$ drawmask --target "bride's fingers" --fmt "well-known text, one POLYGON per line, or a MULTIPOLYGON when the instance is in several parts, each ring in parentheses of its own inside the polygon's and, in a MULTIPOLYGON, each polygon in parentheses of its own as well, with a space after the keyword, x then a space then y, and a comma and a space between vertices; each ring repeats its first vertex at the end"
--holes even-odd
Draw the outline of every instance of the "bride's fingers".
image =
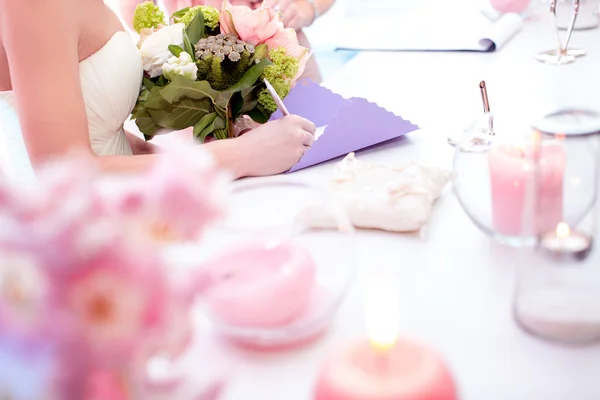
POLYGON ((304 146, 310 148, 311 148, 315 140, 314 135, 308 132, 304 132, 303 143, 304 146))

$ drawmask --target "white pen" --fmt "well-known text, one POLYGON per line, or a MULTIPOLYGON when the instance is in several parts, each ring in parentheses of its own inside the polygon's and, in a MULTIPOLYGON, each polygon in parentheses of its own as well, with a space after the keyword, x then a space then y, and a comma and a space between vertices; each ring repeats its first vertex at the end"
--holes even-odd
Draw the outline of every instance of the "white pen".
POLYGON ((280 110, 284 116, 290 115, 289 111, 288 111, 283 102, 275 90, 265 77, 264 82, 265 84, 267 89, 280 110))

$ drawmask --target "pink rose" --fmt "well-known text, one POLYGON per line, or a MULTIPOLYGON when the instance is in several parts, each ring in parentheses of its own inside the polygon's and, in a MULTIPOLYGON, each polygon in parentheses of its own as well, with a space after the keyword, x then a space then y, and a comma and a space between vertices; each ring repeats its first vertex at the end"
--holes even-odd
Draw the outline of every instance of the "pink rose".
POLYGON ((281 21, 278 14, 271 9, 262 7, 254 10, 247 6, 233 6, 228 0, 224 0, 220 16, 220 29, 222 34, 235 34, 242 40, 254 46, 264 43, 275 35, 280 30, 285 29, 281 21))

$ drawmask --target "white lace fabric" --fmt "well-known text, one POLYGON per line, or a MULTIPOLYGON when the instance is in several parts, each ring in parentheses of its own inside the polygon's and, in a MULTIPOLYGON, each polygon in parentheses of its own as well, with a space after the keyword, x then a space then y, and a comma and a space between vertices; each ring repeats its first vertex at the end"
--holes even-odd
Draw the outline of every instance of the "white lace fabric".
MULTIPOLYGON (((91 148, 98 156, 117 155, 131 155, 132 152, 124 133, 123 126, 135 104, 141 86, 142 68, 141 58, 133 40, 127 32, 116 32, 100 50, 81 62, 79 66, 80 78, 86 109, 91 148)), ((0 170, 11 179, 21 181, 30 181, 35 179, 23 139, 12 91, 0 92, 0 170)), ((59 95, 47 101, 60 101, 59 95)))

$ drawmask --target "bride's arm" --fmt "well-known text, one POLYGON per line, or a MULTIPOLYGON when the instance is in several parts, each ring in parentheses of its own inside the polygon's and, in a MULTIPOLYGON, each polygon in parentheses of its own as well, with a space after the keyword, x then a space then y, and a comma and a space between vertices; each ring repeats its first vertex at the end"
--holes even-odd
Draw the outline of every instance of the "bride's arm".
MULTIPOLYGON (((156 156, 152 154, 135 156, 95 156, 90 146, 87 118, 79 75, 79 61, 78 48, 82 7, 76 4, 81 0, 48 0, 28 1, 0 0, 0 35, 9 61, 11 80, 22 130, 29 156, 34 166, 74 150, 81 150, 96 158, 102 169, 117 172, 133 172, 145 169, 153 162, 156 156)), ((203 146, 213 154, 218 164, 232 172, 235 177, 276 174, 289 169, 312 143, 312 134, 315 130, 314 124, 298 116, 290 116, 261 127, 239 138, 213 142, 203 146)))
POLYGON ((79 148, 91 153, 88 135, 87 120, 82 91, 79 80, 79 65, 78 44, 79 32, 76 12, 71 10, 67 1, 63 5, 60 0, 38 1, 24 1, 0 0, 0 23, 1 35, 9 63, 11 81, 23 134, 32 164, 36 164, 74 148, 79 148))

